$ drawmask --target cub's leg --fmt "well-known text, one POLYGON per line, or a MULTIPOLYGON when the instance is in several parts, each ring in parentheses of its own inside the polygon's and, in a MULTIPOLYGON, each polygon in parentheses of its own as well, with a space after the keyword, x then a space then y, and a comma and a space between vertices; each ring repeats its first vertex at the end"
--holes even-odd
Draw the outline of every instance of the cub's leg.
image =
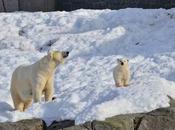
POLYGON ((129 79, 125 79, 124 82, 124 86, 126 86, 124 87, 129 86, 129 79))
POLYGON ((116 86, 117 87, 122 87, 123 85, 123 80, 122 79, 117 79, 116 86))

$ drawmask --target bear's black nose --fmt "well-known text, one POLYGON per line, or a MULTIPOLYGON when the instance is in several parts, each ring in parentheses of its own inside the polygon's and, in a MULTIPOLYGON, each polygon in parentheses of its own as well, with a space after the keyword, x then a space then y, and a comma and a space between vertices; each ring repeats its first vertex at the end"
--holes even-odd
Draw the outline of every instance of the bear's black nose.
POLYGON ((52 97, 52 101, 56 99, 56 97, 52 97))
POLYGON ((66 54, 69 55, 69 52, 67 50, 66 54))
POLYGON ((122 63, 121 61, 121 65, 124 65, 123 61, 122 63))
POLYGON ((64 58, 65 58, 70 54, 68 53, 70 52, 66 51, 62 53, 63 57, 64 58))

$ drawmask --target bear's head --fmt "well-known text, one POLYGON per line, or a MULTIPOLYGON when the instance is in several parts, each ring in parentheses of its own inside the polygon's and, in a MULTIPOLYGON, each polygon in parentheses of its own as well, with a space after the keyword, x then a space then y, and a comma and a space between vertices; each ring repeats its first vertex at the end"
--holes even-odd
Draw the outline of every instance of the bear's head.
POLYGON ((119 67, 120 66, 124 66, 128 65, 129 61, 128 59, 117 59, 119 67))
POLYGON ((63 52, 57 51, 51 51, 53 52, 49 52, 49 54, 47 56, 49 59, 54 61, 58 63, 64 63, 64 59, 68 57, 69 53, 68 51, 61 51, 63 52))

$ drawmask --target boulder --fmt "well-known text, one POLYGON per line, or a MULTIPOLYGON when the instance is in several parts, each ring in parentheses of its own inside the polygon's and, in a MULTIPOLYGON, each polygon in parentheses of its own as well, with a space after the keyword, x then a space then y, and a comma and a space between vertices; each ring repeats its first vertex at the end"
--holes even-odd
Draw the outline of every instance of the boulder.
POLYGON ((175 101, 171 96, 167 95, 167 96, 169 99, 170 108, 171 107, 175 107, 175 101))
POLYGON ((90 130, 92 129, 88 129, 82 126, 73 126, 71 127, 66 128, 62 129, 58 129, 61 130, 90 130))
POLYGON ((0 130, 46 130, 46 127, 45 122, 40 119, 26 119, 28 120, 23 120, 16 122, 10 122, 0 123, 0 130))
POLYGON ((51 125, 49 126, 47 130, 57 130, 61 129, 62 130, 64 128, 71 127, 69 126, 74 126, 75 125, 75 121, 73 120, 65 120, 63 121, 53 121, 51 125))
POLYGON ((140 120, 144 115, 145 114, 126 114, 124 115, 120 115, 109 118, 108 119, 107 117, 105 121, 93 121, 92 123, 93 129, 91 130, 136 130, 134 129, 138 127, 137 124, 139 124, 140 120))
POLYGON ((163 108, 155 110, 147 114, 145 114, 145 115, 142 119, 139 125, 138 130, 175 130, 175 108, 171 107, 167 108, 163 108))

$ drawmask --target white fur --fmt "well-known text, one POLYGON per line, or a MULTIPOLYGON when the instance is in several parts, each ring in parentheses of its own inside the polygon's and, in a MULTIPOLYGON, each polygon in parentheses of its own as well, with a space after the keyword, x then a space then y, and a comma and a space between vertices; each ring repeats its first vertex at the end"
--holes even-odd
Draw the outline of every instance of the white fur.
POLYGON ((130 77, 130 71, 129 67, 128 60, 124 59, 118 59, 118 65, 114 68, 113 72, 114 82, 115 80, 115 85, 118 87, 127 86, 129 85, 130 77), (123 65, 121 65, 121 62, 123 62, 123 65))
POLYGON ((31 104, 33 99, 35 103, 36 102, 40 102, 42 94, 44 94, 45 98, 45 101, 51 101, 53 96, 54 82, 54 73, 58 64, 62 62, 63 62, 63 60, 62 53, 60 52, 54 51, 56 52, 52 52, 45 56, 37 62, 31 65, 27 65, 27 66, 22 65, 16 68, 12 75, 11 84, 11 90, 10 88, 12 98, 14 103, 14 106, 16 110, 25 111, 31 104))

